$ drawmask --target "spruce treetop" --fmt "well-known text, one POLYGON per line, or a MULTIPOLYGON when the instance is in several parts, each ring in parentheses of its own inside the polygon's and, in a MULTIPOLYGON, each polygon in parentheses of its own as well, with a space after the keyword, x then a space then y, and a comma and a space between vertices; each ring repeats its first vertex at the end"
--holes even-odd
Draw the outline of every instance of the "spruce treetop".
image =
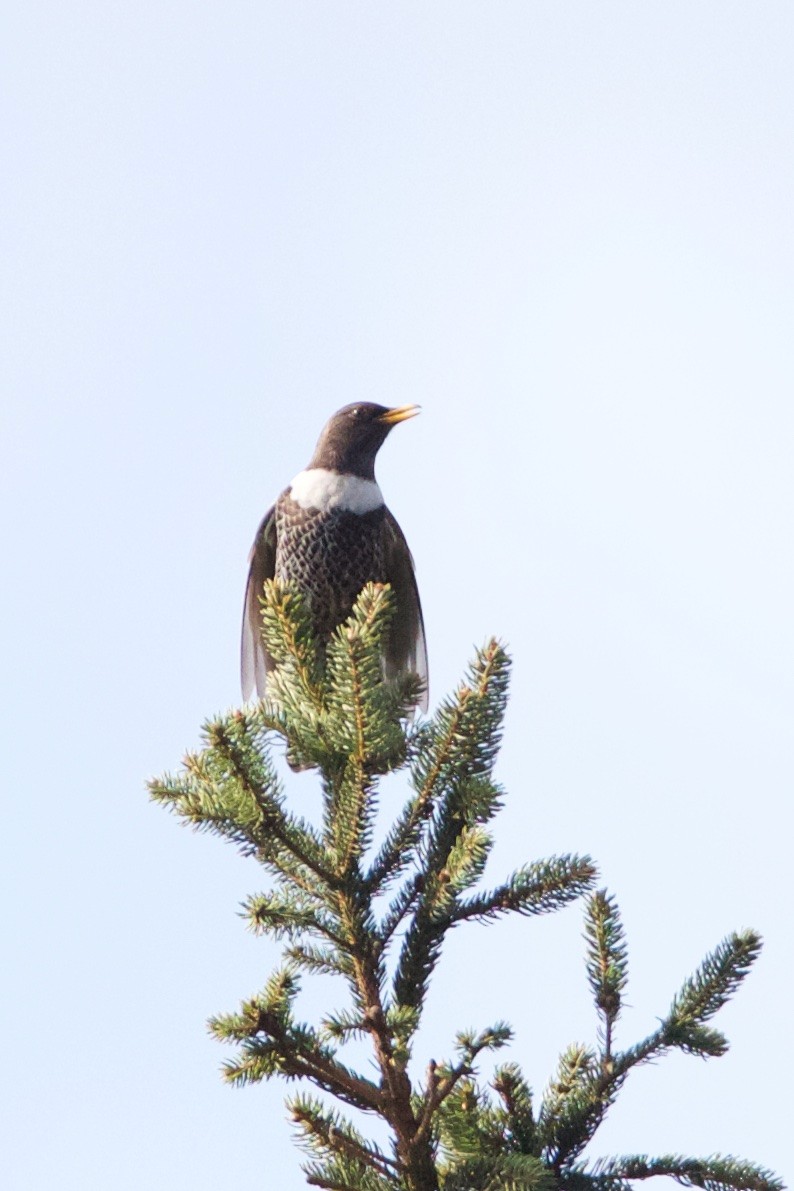
POLYGON ((493 776, 508 692, 509 658, 496 640, 478 651, 463 681, 426 723, 412 724, 412 712, 421 698, 421 681, 411 673, 384 680, 382 657, 394 604, 389 588, 369 583, 327 647, 318 648, 305 602, 295 588, 272 581, 265 584, 262 633, 274 666, 265 700, 207 723, 203 750, 188 754, 179 773, 150 783, 151 794, 192 826, 226 837, 267 871, 271 884, 243 905, 250 928, 282 943, 281 961, 260 993, 209 1024, 215 1037, 237 1048, 223 1070, 232 1085, 278 1077, 301 1082, 288 1107, 309 1158, 304 1170, 309 1185, 340 1191, 617 1191, 657 1175, 708 1190, 778 1191, 783 1185, 769 1171, 735 1158, 633 1155, 589 1161, 585 1151, 632 1070, 674 1049, 704 1057, 724 1054, 728 1043, 710 1020, 740 985, 760 950, 760 938, 750 930, 726 938, 683 985, 651 1036, 622 1049, 616 1038, 627 982, 627 946, 616 901, 596 885, 596 868, 588 856, 565 855, 526 864, 490 888, 482 883, 492 843, 491 824, 505 796, 493 776), (488 923, 511 913, 530 916, 556 910, 584 898, 585 974, 596 1006, 596 1041, 567 1047, 539 1103, 515 1061, 499 1065, 487 1085, 478 1076, 478 1057, 509 1045, 513 1031, 502 1021, 457 1033, 447 1059, 415 1055, 415 1038, 447 932, 471 919, 488 923), (311 822, 291 809, 271 752, 281 742, 293 767, 317 770, 323 795, 321 821, 311 822), (296 1003, 302 979, 315 973, 334 975, 344 999, 314 1024, 299 1020, 296 1003), (380 777, 406 770, 411 792, 377 848, 374 839, 380 777), (352 1038, 367 1042, 374 1062, 365 1074, 352 1067, 345 1050, 352 1038), (385 1122, 390 1138, 386 1149, 360 1131, 369 1114, 385 1122))

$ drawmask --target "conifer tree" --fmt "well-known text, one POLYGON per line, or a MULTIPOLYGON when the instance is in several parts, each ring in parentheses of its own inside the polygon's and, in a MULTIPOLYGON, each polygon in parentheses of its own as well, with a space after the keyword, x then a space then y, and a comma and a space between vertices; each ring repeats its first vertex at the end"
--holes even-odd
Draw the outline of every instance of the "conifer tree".
POLYGON ((243 910, 253 930, 284 942, 282 960, 263 989, 234 1012, 211 1019, 211 1033, 238 1048, 224 1069, 231 1084, 253 1083, 276 1076, 301 1083, 289 1101, 291 1115, 310 1158, 304 1169, 308 1184, 335 1191, 621 1191, 657 1174, 706 1190, 778 1191, 782 1184, 769 1171, 733 1157, 627 1156, 588 1162, 585 1150, 632 1070, 674 1049, 702 1057, 722 1055, 728 1044, 710 1020, 739 986, 760 951, 760 939, 750 930, 726 938, 682 986, 651 1036, 620 1049, 616 1035, 627 982, 627 948, 617 904, 605 890, 595 890, 596 868, 588 856, 565 855, 524 865, 491 889, 481 885, 492 841, 489 828, 504 795, 492 777, 507 696, 509 659, 495 640, 478 652, 465 679, 427 723, 411 724, 420 682, 414 675, 384 682, 380 646, 392 612, 390 589, 370 584, 325 651, 313 639, 305 605, 296 589, 269 581, 263 604, 263 631, 276 668, 267 700, 207 723, 204 750, 187 755, 181 772, 151 783, 151 794, 192 826, 226 837, 270 875, 271 887, 250 897, 243 910), (584 901, 586 968, 598 1025, 595 1045, 569 1045, 538 1103, 516 1062, 500 1065, 487 1086, 478 1076, 478 1056, 507 1046, 512 1030, 502 1021, 457 1033, 452 1056, 441 1061, 414 1056, 414 1043, 429 985, 449 931, 470 921, 490 922, 509 913, 530 916, 554 911, 581 897, 584 901), (289 807, 270 751, 283 740, 292 767, 317 769, 323 794, 322 822, 309 822, 289 807), (314 972, 338 976, 347 1001, 311 1025, 295 1014, 301 978, 314 972), (379 778, 402 768, 409 773, 411 794, 378 848, 373 845, 379 778), (353 1069, 344 1048, 354 1038, 370 1047, 376 1076, 353 1069), (391 1141, 386 1149, 362 1132, 350 1114, 384 1121, 391 1141))

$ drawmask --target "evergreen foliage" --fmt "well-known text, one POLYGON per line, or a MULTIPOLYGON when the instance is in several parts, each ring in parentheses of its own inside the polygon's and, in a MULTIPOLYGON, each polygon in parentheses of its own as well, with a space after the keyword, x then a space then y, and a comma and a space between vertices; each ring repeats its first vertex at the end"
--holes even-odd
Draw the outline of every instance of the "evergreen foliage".
POLYGON ((706 1190, 776 1191, 782 1185, 771 1173, 738 1159, 628 1156, 588 1163, 583 1154, 632 1069, 674 1049, 701 1056, 724 1054, 727 1040, 707 1023, 738 987, 760 951, 760 939, 750 931, 727 938, 685 983, 651 1036, 624 1050, 615 1049, 615 1034, 627 982, 627 950, 617 904, 606 891, 592 891, 597 872, 588 856, 565 855, 523 866, 489 891, 480 885, 493 840, 488 828, 504 797, 493 777, 507 695, 509 659, 496 640, 478 652, 464 681, 426 724, 411 725, 419 687, 415 675, 387 683, 381 676, 381 643, 391 615, 390 589, 369 584, 325 652, 313 641, 305 605, 296 590, 269 581, 263 604, 264 634, 276 663, 268 700, 207 723, 203 751, 189 754, 180 773, 151 783, 151 795, 196 828, 219 834, 259 861, 272 878, 272 888, 250 897, 242 908, 252 930, 284 942, 282 961, 262 991, 232 1013, 211 1019, 211 1033, 238 1048, 224 1074, 235 1085, 277 1076, 315 1086, 324 1098, 301 1089, 288 1106, 310 1160, 304 1168, 308 1184, 337 1191, 621 1191, 657 1174, 706 1190), (597 1044, 569 1046, 536 1109, 528 1083, 516 1063, 501 1064, 487 1086, 477 1080, 478 1056, 507 1046, 513 1034, 505 1022, 457 1034, 453 1059, 429 1063, 419 1079, 411 1059, 428 987, 448 932, 465 921, 547 913, 585 895, 586 972, 598 1019, 597 1044), (283 740, 292 767, 318 769, 323 793, 322 822, 312 824, 289 809, 270 749, 283 740), (349 1002, 312 1026, 295 1011, 302 976, 308 972, 340 976, 349 1002), (402 768, 409 773, 411 793, 380 847, 372 849, 380 776, 402 768), (360 1133, 344 1108, 379 1117, 390 1128, 389 1153, 360 1133), (346 1060, 343 1047, 352 1038, 369 1040, 376 1075, 359 1073, 346 1060))

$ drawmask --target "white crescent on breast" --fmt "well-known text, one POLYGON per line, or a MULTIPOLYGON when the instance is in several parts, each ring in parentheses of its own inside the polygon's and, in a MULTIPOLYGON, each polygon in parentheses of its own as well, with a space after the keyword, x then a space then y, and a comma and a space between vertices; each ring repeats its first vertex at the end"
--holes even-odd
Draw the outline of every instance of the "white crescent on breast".
POLYGON ((356 476, 341 474, 320 467, 301 471, 292 481, 289 495, 303 509, 312 509, 326 512, 336 509, 362 514, 371 512, 385 504, 377 482, 356 476))

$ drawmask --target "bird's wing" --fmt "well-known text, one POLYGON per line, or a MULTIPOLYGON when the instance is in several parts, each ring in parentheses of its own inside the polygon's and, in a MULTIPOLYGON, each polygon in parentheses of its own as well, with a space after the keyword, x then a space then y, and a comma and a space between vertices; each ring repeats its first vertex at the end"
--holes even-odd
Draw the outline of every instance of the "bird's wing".
POLYGON ((428 667, 426 643, 422 613, 412 557, 403 533, 391 513, 386 508, 384 528, 386 543, 386 577, 393 590, 396 602, 396 613, 392 623, 386 657, 386 671, 391 675, 404 671, 416 672, 424 683, 424 691, 419 704, 422 711, 426 712, 428 708, 428 667))
POLYGON ((243 700, 249 700, 255 688, 260 697, 264 697, 267 672, 273 668, 273 662, 266 649, 261 631, 262 625, 260 598, 265 580, 275 576, 276 550, 276 536, 275 505, 265 516, 257 532, 249 558, 250 563, 244 605, 241 646, 241 679, 243 700))

